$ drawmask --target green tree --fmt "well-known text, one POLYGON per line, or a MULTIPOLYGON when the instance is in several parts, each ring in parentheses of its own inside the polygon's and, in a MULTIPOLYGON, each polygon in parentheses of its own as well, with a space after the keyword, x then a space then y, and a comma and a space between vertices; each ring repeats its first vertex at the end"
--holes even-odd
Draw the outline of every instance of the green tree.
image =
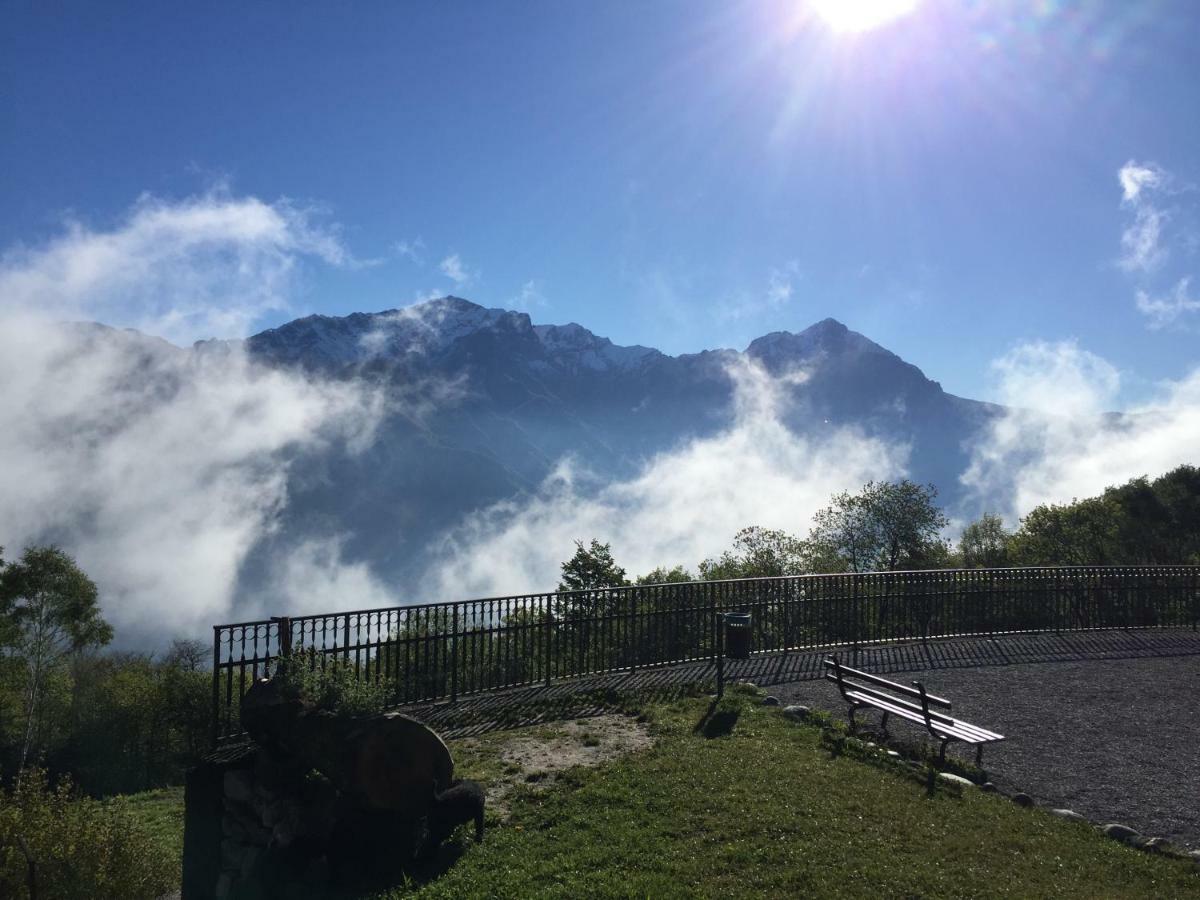
POLYGON ((645 575, 639 576, 636 580, 636 585, 644 585, 693 582, 695 579, 692 574, 681 565, 676 565, 670 569, 660 566, 645 575))
POLYGON ((857 493, 843 492, 832 497, 831 505, 814 515, 814 525, 806 542, 806 552, 812 571, 881 571, 937 567, 947 562, 948 549, 940 534, 949 522, 936 504, 936 488, 932 485, 918 485, 906 479, 899 482, 869 482, 857 493))
POLYGON ((1169 517, 1170 525, 1162 536, 1164 547, 1164 561, 1176 564, 1200 564, 1200 468, 1188 465, 1182 465, 1154 480, 1150 485, 1169 517))
POLYGON ((960 537, 958 547, 962 568, 995 568, 1009 565, 1008 546, 1011 535, 1005 528, 1000 516, 993 513, 984 513, 980 518, 965 527, 960 537))
POLYGON ((0 576, 0 618, 4 621, 5 654, 20 661, 24 679, 22 695, 23 732, 19 755, 18 772, 25 768, 36 740, 41 709, 51 679, 60 672, 70 656, 86 648, 101 646, 111 641, 112 629, 100 616, 96 585, 78 568, 71 557, 57 547, 29 547, 19 561, 6 566, 0 576))
POLYGON ((1017 565, 1028 566, 1081 565, 1110 565, 1120 563, 1122 554, 1119 540, 1124 512, 1121 506, 1111 498, 1098 497, 1075 501, 1065 505, 1047 504, 1036 507, 1021 520, 1021 525, 1010 541, 1010 558, 1017 565))
POLYGON ((704 560, 699 565, 700 579, 705 581, 757 577, 773 577, 802 574, 805 570, 805 547, 801 540, 781 530, 769 529, 758 526, 748 526, 735 534, 733 548, 724 552, 719 558, 704 560))
POLYGON ((585 548, 582 541, 576 541, 576 551, 572 558, 561 565, 562 580, 556 589, 560 592, 624 586, 628 584, 625 569, 617 565, 612 556, 610 543, 601 544, 597 539, 592 539, 589 547, 585 548))
POLYGON ((577 539, 575 555, 561 565, 562 579, 557 589, 560 594, 568 594, 555 604, 555 615, 563 619, 579 620, 610 613, 618 600, 606 589, 627 586, 626 570, 617 564, 613 558, 610 544, 592 539, 588 548, 577 539))

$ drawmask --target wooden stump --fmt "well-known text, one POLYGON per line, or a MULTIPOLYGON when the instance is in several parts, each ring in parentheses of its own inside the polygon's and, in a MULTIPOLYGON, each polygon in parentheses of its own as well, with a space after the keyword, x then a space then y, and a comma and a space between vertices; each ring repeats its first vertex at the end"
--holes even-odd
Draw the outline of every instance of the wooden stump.
POLYGON ((434 791, 446 790, 453 778, 453 759, 444 742, 431 728, 412 718, 395 712, 363 717, 340 717, 299 700, 284 697, 269 679, 260 679, 242 699, 242 723, 258 744, 291 757, 325 776, 348 798, 364 809, 397 812, 416 818, 426 814, 434 791))

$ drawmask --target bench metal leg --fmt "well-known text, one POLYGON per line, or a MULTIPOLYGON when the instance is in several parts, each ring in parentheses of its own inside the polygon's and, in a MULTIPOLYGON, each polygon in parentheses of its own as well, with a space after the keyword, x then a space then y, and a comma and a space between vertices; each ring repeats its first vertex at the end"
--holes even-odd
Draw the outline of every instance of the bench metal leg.
POLYGON ((855 713, 857 708, 857 704, 853 704, 849 707, 848 720, 849 732, 854 733, 857 729, 857 723, 855 717, 855 713))
POLYGON ((883 737, 886 737, 888 733, 887 731, 887 727, 889 715, 888 711, 884 711, 882 715, 881 722, 881 733, 883 737))
POLYGON ((944 739, 941 743, 938 762, 939 766, 944 765, 946 749, 950 739, 944 739))
POLYGON ((981 742, 977 747, 975 759, 975 763, 976 767, 982 770, 982 754, 984 746, 981 742))

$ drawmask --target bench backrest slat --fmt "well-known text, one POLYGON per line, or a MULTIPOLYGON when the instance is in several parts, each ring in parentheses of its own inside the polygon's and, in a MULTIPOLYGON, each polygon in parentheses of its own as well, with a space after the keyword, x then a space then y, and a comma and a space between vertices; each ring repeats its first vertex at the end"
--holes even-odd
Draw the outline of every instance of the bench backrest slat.
MULTIPOLYGON (((869 686, 855 683, 848 680, 844 682, 846 690, 857 692, 883 701, 892 703, 917 713, 923 713, 923 708, 919 703, 915 703, 890 695, 883 691, 877 690, 869 686)), ((950 716, 931 709, 928 715, 933 719, 948 723, 952 723, 956 721, 950 716)), ((837 684, 837 677, 831 673, 827 673, 824 679, 837 684)))
MULTIPOLYGON (((824 665, 831 670, 835 680, 839 680, 835 677, 840 674, 843 681, 850 679, 876 685, 905 696, 920 700, 922 696, 921 691, 915 688, 899 684, 875 675, 851 668, 841 664, 833 657, 824 659, 824 665)), ((950 709, 952 705, 949 700, 926 693, 925 698, 931 706, 939 706, 946 709, 950 709)), ((860 687, 846 682, 847 686, 854 688, 860 687)))

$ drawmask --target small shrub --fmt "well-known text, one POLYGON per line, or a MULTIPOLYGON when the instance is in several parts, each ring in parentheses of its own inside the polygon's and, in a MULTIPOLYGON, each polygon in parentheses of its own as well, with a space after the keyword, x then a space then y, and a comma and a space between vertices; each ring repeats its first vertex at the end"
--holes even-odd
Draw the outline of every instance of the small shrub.
POLYGON ((52 789, 43 770, 26 770, 12 792, 0 793, 0 897, 29 898, 27 850, 34 863, 38 897, 85 897, 117 900, 158 897, 178 886, 178 856, 145 831, 123 798, 103 801, 78 796, 70 782, 64 779, 52 789))
POLYGON ((335 658, 323 658, 311 650, 301 651, 280 659, 274 678, 279 680, 280 687, 285 696, 297 698, 338 715, 349 717, 380 713, 388 706, 392 696, 391 684, 385 679, 363 678, 354 665, 347 661, 335 658))

